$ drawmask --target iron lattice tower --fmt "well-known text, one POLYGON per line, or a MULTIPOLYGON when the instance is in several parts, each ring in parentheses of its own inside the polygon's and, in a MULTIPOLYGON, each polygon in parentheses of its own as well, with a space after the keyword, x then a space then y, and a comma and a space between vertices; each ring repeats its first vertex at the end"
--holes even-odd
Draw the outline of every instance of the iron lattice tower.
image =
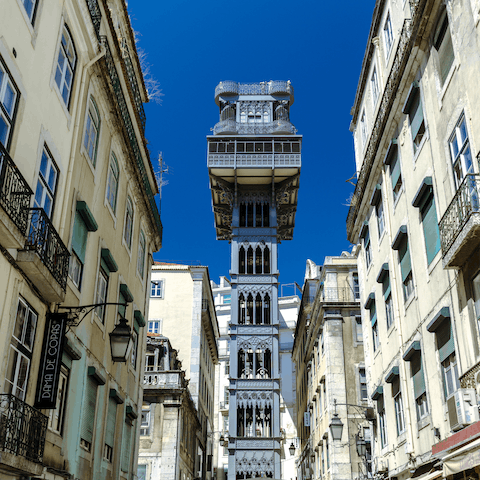
POLYGON ((280 462, 281 445, 280 408, 278 280, 279 275, 277 258, 278 244, 283 240, 292 239, 297 202, 301 161, 301 137, 290 122, 290 108, 294 100, 291 82, 273 81, 254 84, 244 84, 228 81, 219 83, 215 90, 215 101, 220 111, 220 120, 213 129, 213 135, 208 136, 208 165, 217 239, 231 242, 231 259, 232 311, 230 329, 230 392, 228 446, 229 453, 228 480, 259 477, 281 479, 280 462))

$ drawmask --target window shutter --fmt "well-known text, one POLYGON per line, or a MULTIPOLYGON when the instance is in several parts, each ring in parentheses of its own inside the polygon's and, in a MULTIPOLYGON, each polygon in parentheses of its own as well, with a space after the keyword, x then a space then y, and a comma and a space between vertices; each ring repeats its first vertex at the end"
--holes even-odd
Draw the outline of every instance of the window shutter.
POLYGON ((374 326, 377 320, 376 310, 376 306, 375 302, 373 302, 370 309, 370 314, 371 322, 372 326, 374 326))
POLYGON ((400 167, 400 163, 398 158, 398 154, 395 154, 394 158, 390 166, 390 172, 392 184, 392 187, 395 187, 397 183, 401 173, 400 167))
POLYGON ((415 399, 419 398, 422 394, 426 392, 426 390, 421 353, 417 353, 419 354, 415 354, 411 361, 412 381, 413 379, 414 391, 415 399))
POLYGON ((452 329, 452 325, 450 319, 447 319, 440 325, 436 331, 437 347, 439 352, 440 362, 442 362, 451 355, 455 351, 453 334, 452 329))
MULTIPOLYGON (((119 305, 118 308, 118 312, 124 317, 125 317, 126 311, 126 307, 123 305, 119 305)), ((120 291, 118 299, 118 303, 126 303, 126 300, 123 294, 120 291)))
POLYGON ((427 199, 422 207, 421 211, 425 242, 426 247, 428 264, 430 264, 440 249, 440 238, 434 197, 431 194, 427 199))
POLYGON ((105 439, 105 444, 109 445, 113 450, 114 444, 115 432, 116 418, 117 406, 117 402, 114 398, 110 397, 108 404, 107 421, 105 439))
POLYGON ((384 299, 386 300, 390 294, 391 290, 389 275, 386 275, 384 278, 383 285, 383 289, 384 299))
POLYGON ((404 281, 411 272, 411 262, 409 250, 408 246, 408 242, 406 239, 402 244, 398 250, 402 276, 402 281, 404 281))
POLYGON ((86 385, 83 409, 82 417, 81 430, 81 438, 91 444, 93 439, 93 433, 95 414, 96 406, 97 388, 97 384, 92 376, 88 376, 86 381, 86 385))
POLYGON ((72 248, 82 263, 83 265, 85 262, 85 256, 88 230, 86 225, 79 212, 76 210, 73 232, 72 244, 72 248))
POLYGON ((122 456, 121 465, 121 470, 125 472, 129 471, 131 452, 131 435, 132 427, 126 422, 124 423, 123 436, 122 456))
POLYGON ((419 90, 416 91, 415 97, 412 103, 409 115, 410 117, 410 124, 412 139, 415 139, 417 135, 424 118, 423 115, 423 110, 419 90))

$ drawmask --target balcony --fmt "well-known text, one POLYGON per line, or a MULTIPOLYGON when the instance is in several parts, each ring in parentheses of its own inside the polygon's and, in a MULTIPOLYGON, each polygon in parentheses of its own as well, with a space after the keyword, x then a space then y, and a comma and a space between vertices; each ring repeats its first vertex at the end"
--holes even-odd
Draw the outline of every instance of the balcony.
POLYGON ((219 122, 214 126, 213 131, 214 135, 225 134, 247 134, 251 135, 266 134, 296 134, 297 130, 288 120, 277 120, 273 122, 265 123, 238 123, 234 120, 228 119, 219 122))
POLYGON ((43 468, 41 464, 43 458, 48 418, 39 411, 13 395, 9 394, 0 394, 0 451, 4 453, 0 454, 0 464, 8 465, 9 469, 34 476, 41 475, 43 468))
POLYGON ((26 181, 1 143, 0 144, 0 243, 5 248, 12 248, 16 249, 23 248, 24 244, 28 220, 28 210, 33 193, 26 181))
POLYGON ((39 208, 33 208, 28 211, 29 221, 29 230, 24 249, 18 252, 17 262, 48 302, 59 302, 63 301, 65 294, 70 254, 44 210, 39 208))
POLYGON ((174 389, 182 389, 182 383, 181 372, 169 371, 164 371, 156 370, 154 371, 146 371, 144 374, 144 382, 143 380, 144 389, 163 389, 167 390, 174 389))
POLYGON ((467 174, 460 185, 452 201, 440 221, 439 226, 443 263, 444 268, 457 268, 462 266, 467 260, 472 253, 480 244, 480 174, 467 174))
POLYGON ((232 81, 224 81, 219 83, 215 89, 215 100, 218 105, 218 97, 221 95, 275 95, 273 94, 282 95, 290 95, 290 101, 293 105, 294 95, 294 90, 289 81, 273 81, 250 84, 243 84, 232 81))
POLYGON ((346 287, 324 287, 320 292, 320 301, 323 303, 353 303, 359 301, 358 296, 356 300, 353 289, 346 287))

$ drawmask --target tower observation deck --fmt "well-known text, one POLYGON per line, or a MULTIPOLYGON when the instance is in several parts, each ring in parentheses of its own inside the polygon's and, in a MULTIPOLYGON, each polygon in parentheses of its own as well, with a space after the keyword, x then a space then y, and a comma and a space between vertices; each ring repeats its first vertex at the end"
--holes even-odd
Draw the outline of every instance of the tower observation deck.
POLYGON ((232 311, 230 327, 230 384, 228 447, 229 455, 228 480, 262 477, 281 479, 280 386, 279 359, 278 263, 277 259, 278 243, 293 238, 301 162, 301 148, 302 138, 290 121, 290 108, 294 101, 293 88, 288 81, 275 81, 247 84, 226 81, 219 83, 215 90, 215 101, 220 111, 220 119, 213 129, 213 135, 207 136, 208 148, 207 158, 217 239, 231 241, 231 259, 232 311))

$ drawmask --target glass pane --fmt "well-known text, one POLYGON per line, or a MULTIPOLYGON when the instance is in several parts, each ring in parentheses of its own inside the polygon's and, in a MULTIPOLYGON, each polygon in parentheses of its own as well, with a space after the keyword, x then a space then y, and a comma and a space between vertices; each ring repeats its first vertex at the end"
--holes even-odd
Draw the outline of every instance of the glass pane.
POLYGON ((55 168, 51 162, 50 163, 50 170, 48 174, 48 180, 47 178, 48 185, 52 193, 55 191, 56 180, 57 176, 57 172, 55 168))
POLYGON ((17 393, 14 392, 18 397, 23 399, 25 395, 26 384, 27 380, 29 364, 29 360, 25 357, 21 356, 18 370, 17 381, 17 393))
POLYGON ((37 184, 37 185, 34 202, 34 206, 37 208, 41 208, 43 203, 43 193, 44 189, 43 185, 40 180, 37 184))
POLYGON ((21 342, 23 341, 23 334, 24 328, 27 309, 26 305, 21 302, 19 302, 17 310, 17 314, 16 319, 15 326, 13 334, 14 337, 21 342))
POLYGON ((5 94, 3 101, 4 106, 8 113, 11 118, 13 114, 14 105, 15 101, 16 93, 13 87, 10 83, 7 83, 5 94))
POLYGON ((24 345, 30 349, 32 349, 33 345, 36 325, 37 317, 35 313, 30 310, 28 312, 28 318, 26 326, 25 333, 24 345))
POLYGON ((45 151, 43 151, 41 160, 40 171, 41 175, 46 179, 47 179, 48 165, 48 157, 45 151))
POLYGON ((6 143, 6 141, 9 129, 9 125, 4 118, 0 113, 0 141, 4 146, 6 143))

